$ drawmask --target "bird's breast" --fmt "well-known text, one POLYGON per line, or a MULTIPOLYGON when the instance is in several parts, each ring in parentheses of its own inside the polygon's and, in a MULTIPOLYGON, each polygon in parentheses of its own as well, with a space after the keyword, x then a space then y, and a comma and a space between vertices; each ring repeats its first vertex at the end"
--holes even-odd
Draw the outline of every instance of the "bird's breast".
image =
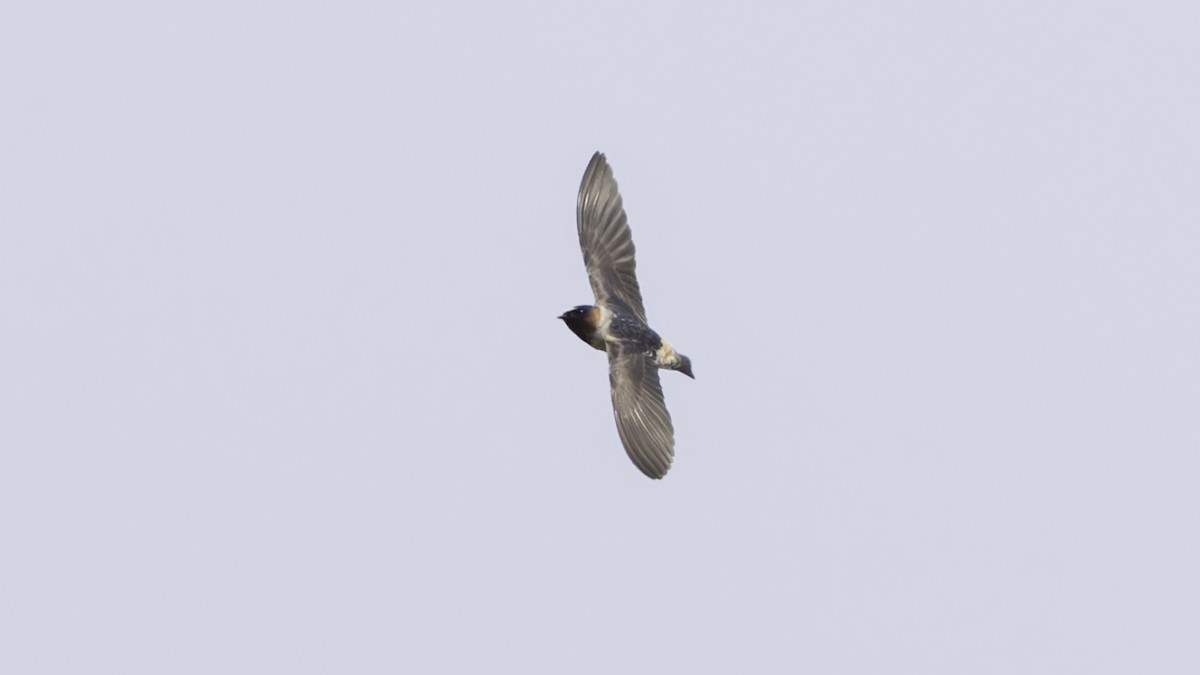
POLYGON ((586 324, 589 329, 587 336, 583 339, 598 350, 606 351, 606 344, 609 338, 609 329, 612 322, 613 314, 610 310, 601 306, 595 306, 586 314, 586 324))

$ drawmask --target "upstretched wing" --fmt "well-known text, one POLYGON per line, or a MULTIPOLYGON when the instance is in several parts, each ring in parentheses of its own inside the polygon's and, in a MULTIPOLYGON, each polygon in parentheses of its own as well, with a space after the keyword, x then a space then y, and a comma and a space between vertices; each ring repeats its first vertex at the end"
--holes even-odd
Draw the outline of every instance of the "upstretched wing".
POLYGON ((635 272, 635 249, 616 181, 604 155, 598 152, 593 155, 582 179, 577 204, 577 227, 586 269, 598 304, 618 305, 627 308, 642 322, 646 321, 640 290, 635 272))
POLYGON ((620 438, 630 459, 646 476, 659 480, 667 473, 672 463, 674 452, 673 426, 665 404, 657 368, 651 355, 619 342, 609 342, 608 349, 610 368, 610 381, 615 420, 620 438))

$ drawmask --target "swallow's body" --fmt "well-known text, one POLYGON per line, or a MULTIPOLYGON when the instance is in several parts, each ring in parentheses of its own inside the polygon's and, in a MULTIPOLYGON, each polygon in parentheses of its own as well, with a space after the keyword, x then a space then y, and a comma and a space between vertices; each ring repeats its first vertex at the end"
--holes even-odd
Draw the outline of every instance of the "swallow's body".
POLYGON ((578 306, 560 317, 580 339, 600 351, 607 351, 609 343, 618 343, 632 351, 637 351, 653 355, 656 366, 661 369, 678 370, 692 378, 690 360, 678 353, 652 329, 634 317, 624 307, 614 311, 602 306, 578 306))
POLYGON ((670 468, 674 453, 673 427, 663 399, 657 369, 677 370, 693 378, 690 359, 678 353, 647 324, 635 271, 634 246, 616 183, 603 154, 595 153, 585 173, 580 189, 577 211, 578 232, 588 274, 596 299, 596 304, 578 306, 559 317, 584 342, 608 354, 613 405, 618 431, 629 457, 640 470, 651 478, 662 478, 670 468))

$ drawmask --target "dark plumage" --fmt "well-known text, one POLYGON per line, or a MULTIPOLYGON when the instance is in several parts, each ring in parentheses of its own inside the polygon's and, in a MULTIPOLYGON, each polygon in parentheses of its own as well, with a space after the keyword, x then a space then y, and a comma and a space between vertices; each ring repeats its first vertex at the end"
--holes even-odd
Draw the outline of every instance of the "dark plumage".
POLYGON ((613 408, 619 435, 629 457, 640 470, 651 478, 662 478, 670 468, 674 454, 673 426, 663 398, 658 368, 677 370, 692 378, 690 358, 678 353, 647 324, 636 273, 635 250, 617 184, 603 154, 596 152, 587 168, 581 184, 577 206, 577 227, 585 264, 595 297, 595 305, 576 306, 559 317, 581 340, 608 354, 613 408))

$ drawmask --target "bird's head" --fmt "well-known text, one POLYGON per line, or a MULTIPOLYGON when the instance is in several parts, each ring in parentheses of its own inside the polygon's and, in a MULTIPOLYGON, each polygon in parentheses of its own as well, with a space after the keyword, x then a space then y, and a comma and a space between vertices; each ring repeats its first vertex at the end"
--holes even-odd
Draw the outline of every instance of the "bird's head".
POLYGON ((597 327, 596 323, 599 314, 593 306, 578 306, 557 317, 565 322, 567 327, 582 340, 597 349, 605 350, 603 339, 597 335, 597 327))
POLYGON ((558 318, 564 321, 569 325, 576 323, 581 323, 585 321, 587 314, 594 308, 590 306, 577 306, 561 314, 558 318))

